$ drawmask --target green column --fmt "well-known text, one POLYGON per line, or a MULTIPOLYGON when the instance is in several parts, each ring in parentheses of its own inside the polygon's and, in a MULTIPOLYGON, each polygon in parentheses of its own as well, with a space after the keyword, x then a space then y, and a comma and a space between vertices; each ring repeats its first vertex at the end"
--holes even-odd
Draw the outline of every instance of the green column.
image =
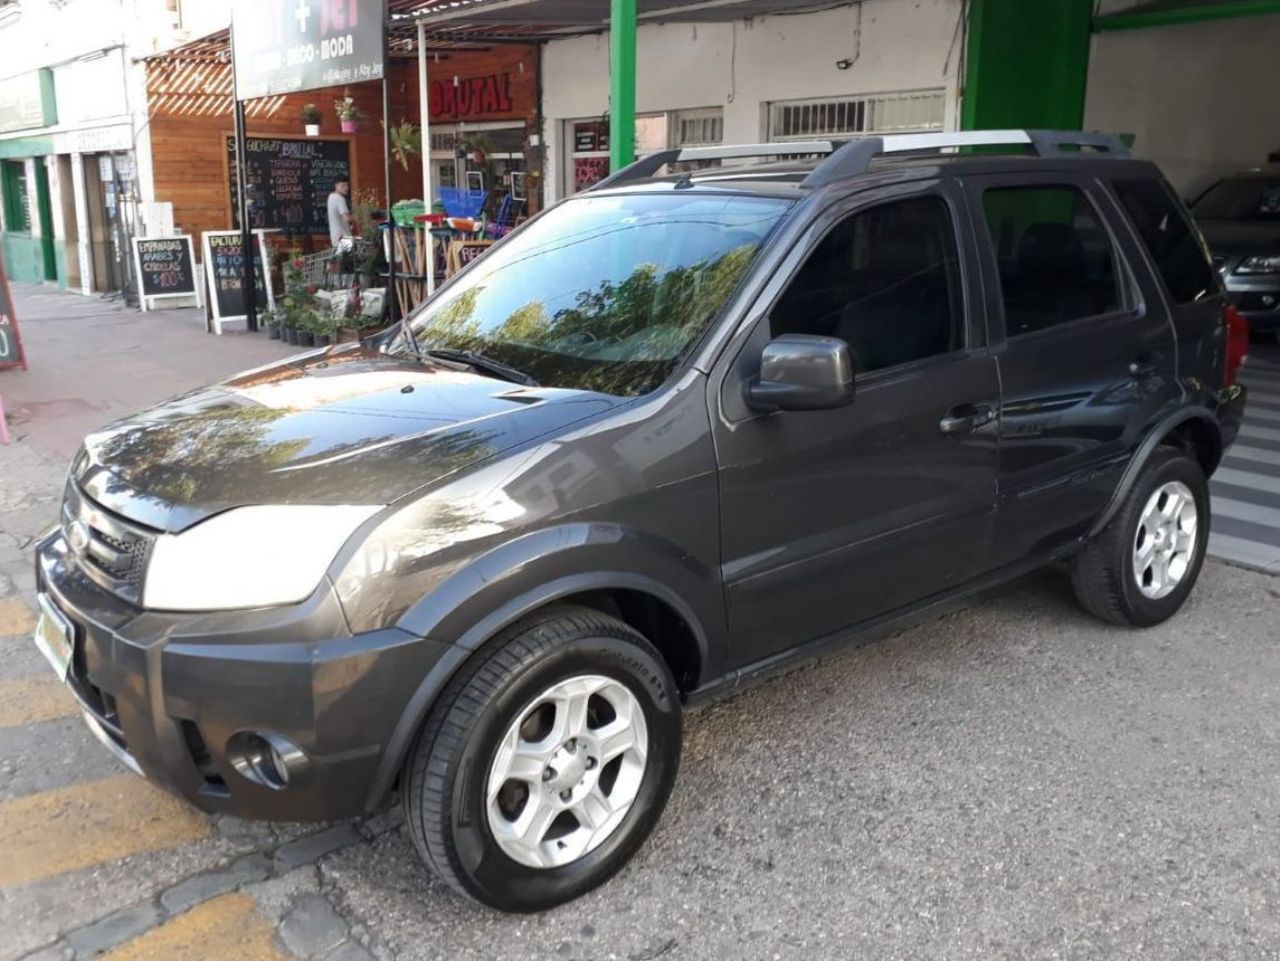
POLYGON ((636 47, 637 21, 636 0, 611 0, 610 29, 611 102, 610 107, 610 171, 616 171, 635 160, 636 66, 636 47))
POLYGON ((1029 3, 1024 0, 971 0, 961 125, 963 129, 1037 128, 1042 129, 1080 129, 1083 122, 1093 0, 1054 0, 1042 3, 1029 3))

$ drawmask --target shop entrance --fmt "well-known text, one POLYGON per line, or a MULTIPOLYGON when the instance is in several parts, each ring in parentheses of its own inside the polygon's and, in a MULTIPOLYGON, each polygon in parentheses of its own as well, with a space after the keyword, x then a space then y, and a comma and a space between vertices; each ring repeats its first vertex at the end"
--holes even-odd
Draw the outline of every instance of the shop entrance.
POLYGON ((136 224, 135 170, 131 155, 119 153, 103 153, 84 156, 84 170, 88 210, 93 289, 99 293, 122 293, 128 302, 134 302, 133 273, 129 251, 136 224))

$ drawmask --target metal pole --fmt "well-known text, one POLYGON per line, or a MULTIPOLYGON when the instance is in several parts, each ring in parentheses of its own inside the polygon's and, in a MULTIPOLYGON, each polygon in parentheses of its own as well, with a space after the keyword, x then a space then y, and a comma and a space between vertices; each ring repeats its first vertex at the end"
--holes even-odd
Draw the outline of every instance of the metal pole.
POLYGON ((610 126, 610 170, 614 173, 635 159, 636 65, 637 17, 636 0, 610 0, 610 63, 611 85, 610 126))
MULTIPOLYGON (((249 218, 246 183, 247 179, 246 121, 243 101, 239 98, 235 78, 234 30, 231 47, 232 63, 234 111, 234 127, 237 191, 237 205, 242 242, 243 262, 241 280, 247 327, 249 331, 258 331, 253 236, 249 218)), ((269 266, 263 263, 264 272, 269 266)))
MULTIPOLYGON (((431 171, 431 145, 429 123, 429 88, 427 72, 427 55, 425 43, 425 24, 419 20, 417 27, 421 149, 423 202, 425 213, 433 213, 433 195, 431 171)), ((435 289, 435 271, 434 240, 429 222, 424 233, 426 274, 426 293, 429 298, 435 289)))
POLYGON ((384 174, 385 180, 388 252, 387 297, 390 323, 396 323, 399 317, 398 301, 395 284, 396 272, 396 229, 391 207, 393 202, 391 135, 389 88, 389 77, 391 64, 386 17, 384 12, 382 38, 383 56, 382 105, 384 140, 384 174))

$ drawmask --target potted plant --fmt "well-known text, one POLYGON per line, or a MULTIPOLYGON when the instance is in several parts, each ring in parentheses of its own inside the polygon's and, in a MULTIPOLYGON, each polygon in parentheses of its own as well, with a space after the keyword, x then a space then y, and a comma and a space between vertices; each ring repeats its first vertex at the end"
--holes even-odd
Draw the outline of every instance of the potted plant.
POLYGON ((340 122, 340 126, 343 133, 356 133, 363 114, 356 104, 353 97, 347 95, 334 101, 335 109, 340 122))
POLYGON ((320 136, 320 122, 323 118, 320 113, 320 108, 312 103, 308 103, 302 109, 302 129, 306 131, 308 137, 316 137, 320 136))
POLYGON ((279 340, 282 336, 282 327, 283 311, 281 307, 277 307, 268 317, 266 325, 269 339, 274 340, 279 340))
POLYGON ((468 134, 464 141, 464 149, 475 164, 487 170, 489 156, 495 151, 495 144, 491 137, 484 131, 475 131, 468 134))

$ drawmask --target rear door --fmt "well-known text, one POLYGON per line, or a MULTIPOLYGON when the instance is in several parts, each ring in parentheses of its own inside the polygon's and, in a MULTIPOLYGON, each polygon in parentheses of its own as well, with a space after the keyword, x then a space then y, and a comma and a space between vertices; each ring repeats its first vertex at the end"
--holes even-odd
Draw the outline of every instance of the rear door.
POLYGON ((1132 451, 1161 408, 1178 394, 1173 328, 1161 299, 1142 296, 1130 264, 1137 253, 1127 231, 1116 230, 1117 212, 1100 186, 1086 175, 1064 172, 974 177, 966 184, 978 227, 1002 388, 995 555, 1002 564, 1040 555, 1085 533, 1107 502, 1132 451))
POLYGON ((744 346, 715 370, 709 394, 720 481, 723 578, 735 666, 747 665, 954 587, 985 568, 995 487, 994 413, 999 397, 995 364, 986 347, 970 244, 959 243, 971 231, 958 187, 946 182, 869 192, 821 217, 763 295, 759 316, 744 346), (855 367, 855 401, 840 409, 762 414, 745 408, 743 385, 758 369, 761 350, 770 338, 789 332, 837 337, 848 342, 855 367))
POLYGON ((1197 381, 1219 387, 1224 366, 1225 334, 1223 321, 1226 296, 1197 232, 1191 225, 1189 216, 1167 183, 1161 177, 1120 177, 1109 180, 1109 185, 1141 241, 1143 252, 1158 278, 1158 287, 1152 291, 1152 298, 1164 302, 1173 319, 1178 345, 1178 373, 1182 382, 1197 381))

